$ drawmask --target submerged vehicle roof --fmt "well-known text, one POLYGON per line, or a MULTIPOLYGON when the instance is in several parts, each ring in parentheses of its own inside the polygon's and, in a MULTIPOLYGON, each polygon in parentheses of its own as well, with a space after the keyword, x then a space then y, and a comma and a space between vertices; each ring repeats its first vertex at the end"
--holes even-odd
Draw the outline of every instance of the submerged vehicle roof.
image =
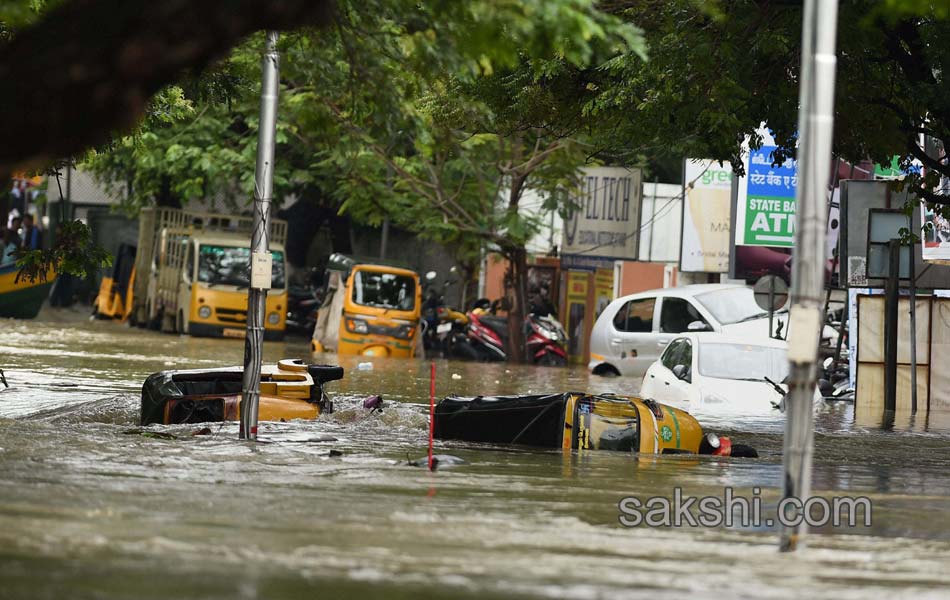
POLYGON ((405 263, 400 261, 377 258, 363 257, 338 253, 334 253, 329 256, 326 269, 342 271, 348 273, 354 266, 361 265, 369 265, 401 269, 415 273, 415 270, 405 263))
POLYGON ((788 345, 786 340, 766 337, 751 337, 747 335, 731 333, 711 332, 685 332, 680 334, 676 334, 673 339, 677 339, 685 337, 693 339, 697 341, 701 344, 706 343, 718 343, 787 349, 788 345))
MULTIPOLYGON (((240 233, 227 233, 219 231, 203 232, 194 232, 191 237, 200 244, 217 245, 228 247, 235 247, 250 248, 250 239, 248 235, 240 233)), ((270 249, 282 251, 285 250, 283 244, 271 241, 269 244, 270 249)))

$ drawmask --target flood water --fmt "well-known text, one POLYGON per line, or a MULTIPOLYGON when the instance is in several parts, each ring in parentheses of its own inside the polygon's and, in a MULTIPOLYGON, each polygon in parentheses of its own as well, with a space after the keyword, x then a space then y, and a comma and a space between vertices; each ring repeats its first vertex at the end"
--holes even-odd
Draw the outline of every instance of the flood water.
MULTIPOLYGON (((359 358, 339 357, 347 377, 328 386, 337 396, 337 413, 313 422, 262 423, 259 445, 237 441, 237 424, 214 425, 211 435, 194 436, 195 426, 149 427, 176 437, 144 436, 138 425, 140 384, 154 370, 241 365, 242 342, 169 336, 86 319, 80 313, 47 311, 36 321, 0 321, 0 364, 11 387, 0 392, 0 598, 391 598, 673 598, 694 597, 793 598, 947 597, 950 581, 950 419, 940 415, 897 420, 891 427, 856 422, 851 405, 829 404, 818 411, 813 491, 824 496, 868 496, 873 503, 872 527, 822 529, 809 536, 807 549, 794 554, 777 553, 777 532, 766 528, 623 528, 618 523, 618 503, 624 496, 671 496, 677 486, 686 494, 722 496, 726 485, 746 494, 760 487, 765 510, 774 510, 781 488, 782 415, 744 419, 703 417, 702 424, 759 448, 759 460, 588 452, 583 455, 439 442, 436 451, 461 456, 468 464, 432 473, 406 465, 406 459, 425 455, 429 364, 420 360, 372 359, 373 370, 358 370, 359 358), (388 405, 381 415, 367 415, 356 407, 361 395, 382 393, 388 405)), ((551 369, 437 361, 437 395, 580 391, 633 393, 637 382, 590 377, 583 368, 551 369)), ((265 359, 310 358, 305 340, 266 345, 265 359)))

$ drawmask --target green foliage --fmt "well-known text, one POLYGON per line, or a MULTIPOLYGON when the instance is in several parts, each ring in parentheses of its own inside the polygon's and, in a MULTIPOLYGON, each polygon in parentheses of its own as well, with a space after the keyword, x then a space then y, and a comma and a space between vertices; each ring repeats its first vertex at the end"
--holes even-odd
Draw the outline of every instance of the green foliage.
POLYGON ((0 42, 11 39, 17 30, 32 24, 38 20, 46 9, 62 0, 51 1, 47 0, 4 0, 0 5, 0 42))
MULTIPOLYGON (((565 139, 582 129, 584 103, 598 92, 583 80, 597 74, 602 64, 622 54, 645 55, 640 30, 595 8, 591 0, 521 0, 417 3, 406 0, 340 1, 333 27, 284 35, 281 41, 281 85, 275 175, 275 197, 293 193, 304 197, 325 196, 358 221, 376 225, 386 219, 430 239, 455 244, 472 257, 486 240, 503 249, 520 247, 540 226, 540 214, 523 214, 499 194, 517 181, 516 197, 526 185, 545 192, 550 210, 558 207, 551 190, 572 181, 574 170, 585 157, 580 144, 565 139)), ((126 191, 130 210, 155 200, 173 202, 217 195, 228 197, 240 208, 251 196, 256 148, 261 36, 255 36, 209 73, 197 74, 186 83, 166 89, 152 100, 147 120, 133 134, 87 156, 86 167, 126 191)))
POLYGON ((113 258, 105 249, 92 241, 92 233, 88 226, 79 220, 63 222, 57 233, 56 245, 46 250, 31 250, 21 249, 16 253, 18 272, 16 280, 24 279, 33 282, 37 280, 45 281, 50 273, 67 273, 82 277, 94 277, 102 266, 110 266, 113 258))

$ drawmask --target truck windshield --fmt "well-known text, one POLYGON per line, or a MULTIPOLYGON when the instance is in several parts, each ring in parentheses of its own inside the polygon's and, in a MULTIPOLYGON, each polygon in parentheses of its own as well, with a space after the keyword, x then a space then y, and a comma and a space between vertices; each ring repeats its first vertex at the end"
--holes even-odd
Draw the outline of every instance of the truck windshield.
POLYGON ((382 308, 410 311, 415 309, 415 283, 412 277, 390 273, 358 270, 354 275, 352 301, 359 305, 382 308))
MULTIPOLYGON (((238 247, 201 244, 199 248, 198 267, 198 281, 212 285, 232 285, 240 287, 248 287, 250 283, 249 279, 250 249, 246 247, 238 247)), ((284 261, 283 251, 272 251, 273 263, 271 289, 281 289, 285 287, 284 261)))

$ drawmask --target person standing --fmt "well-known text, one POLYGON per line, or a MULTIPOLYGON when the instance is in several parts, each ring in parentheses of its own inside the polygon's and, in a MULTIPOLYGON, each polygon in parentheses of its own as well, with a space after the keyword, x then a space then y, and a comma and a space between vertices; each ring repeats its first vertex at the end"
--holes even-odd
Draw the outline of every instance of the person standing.
POLYGON ((35 250, 40 249, 42 240, 40 229, 35 225, 32 213, 28 213, 24 215, 22 237, 23 247, 29 250, 35 250))

